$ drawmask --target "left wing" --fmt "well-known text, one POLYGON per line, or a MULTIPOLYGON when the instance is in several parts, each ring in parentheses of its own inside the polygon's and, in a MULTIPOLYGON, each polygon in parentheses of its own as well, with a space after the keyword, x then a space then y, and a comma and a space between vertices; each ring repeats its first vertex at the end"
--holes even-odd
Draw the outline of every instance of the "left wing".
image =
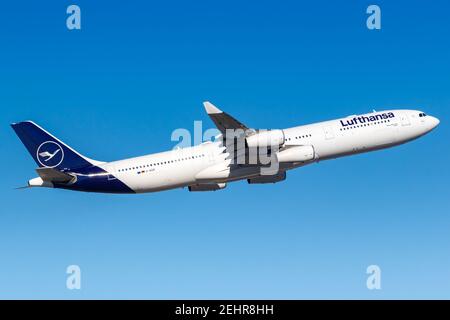
MULTIPOLYGON (((268 132, 264 130, 256 130, 248 127, 228 114, 219 109, 210 102, 204 102, 205 109, 211 119, 221 132, 222 148, 219 152, 223 154, 223 162, 222 162, 199 173, 195 179, 207 181, 216 179, 221 181, 233 175, 232 172, 246 167, 265 167, 266 165, 260 162, 260 155, 256 153, 256 163, 252 163, 248 160, 254 159, 255 155, 251 151, 255 152, 255 147, 249 148, 248 140, 253 136, 261 134, 263 135, 268 132), (232 132, 227 132, 227 130, 232 130, 232 132)), ((248 183, 275 183, 286 179, 286 172, 278 168, 274 174, 269 173, 250 179, 248 183)), ((283 142, 284 144, 284 133, 279 130, 274 130, 281 132, 283 142)), ((272 149, 268 147, 268 155, 270 155, 272 149)), ((268 139, 262 138, 263 142, 268 139)))
POLYGON ((225 136, 227 129, 231 129, 236 130, 240 129, 246 132, 249 128, 234 118, 230 115, 222 111, 215 106, 209 102, 204 102, 205 109, 209 116, 224 136, 225 136))

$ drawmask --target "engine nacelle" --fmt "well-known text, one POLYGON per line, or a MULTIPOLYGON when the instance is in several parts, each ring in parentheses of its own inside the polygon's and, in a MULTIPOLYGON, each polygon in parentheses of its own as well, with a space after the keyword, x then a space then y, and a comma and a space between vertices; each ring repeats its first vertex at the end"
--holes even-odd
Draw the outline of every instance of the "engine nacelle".
POLYGON ((196 192, 215 191, 220 190, 225 188, 227 184, 225 183, 210 183, 206 184, 199 184, 191 186, 188 187, 189 191, 192 192, 196 192))
POLYGON ((255 178, 249 179, 247 180, 249 184, 260 184, 275 183, 280 182, 286 180, 286 172, 283 172, 276 175, 270 175, 264 176, 266 175, 259 176, 255 178))
POLYGON ((283 145, 285 142, 285 136, 282 130, 277 129, 275 130, 260 131, 253 135, 246 138, 246 141, 249 148, 256 148, 260 147, 264 148, 283 145))
POLYGON ((311 146, 294 146, 281 151, 280 151, 276 154, 278 162, 282 163, 289 162, 303 162, 310 161, 315 159, 315 152, 313 147, 311 146))

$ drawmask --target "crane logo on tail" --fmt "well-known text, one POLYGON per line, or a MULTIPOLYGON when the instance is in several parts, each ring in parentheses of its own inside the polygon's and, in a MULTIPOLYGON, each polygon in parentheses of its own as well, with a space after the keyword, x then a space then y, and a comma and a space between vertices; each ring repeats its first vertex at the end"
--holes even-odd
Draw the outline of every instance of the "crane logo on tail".
POLYGON ((37 150, 37 154, 36 156, 39 163, 44 167, 50 168, 54 168, 60 165, 64 158, 64 152, 61 146, 57 143, 53 141, 47 141, 42 143, 37 150))
POLYGON ((46 157, 48 158, 43 161, 47 162, 53 158, 59 151, 60 151, 62 150, 58 149, 52 154, 47 151, 39 153, 39 156, 42 157, 46 157))

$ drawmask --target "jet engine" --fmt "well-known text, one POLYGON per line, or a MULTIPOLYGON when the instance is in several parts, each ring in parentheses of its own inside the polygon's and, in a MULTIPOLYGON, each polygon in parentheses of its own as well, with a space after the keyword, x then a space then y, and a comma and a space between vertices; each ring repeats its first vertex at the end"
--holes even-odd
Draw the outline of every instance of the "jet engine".
POLYGON ((246 141, 249 148, 260 148, 258 147, 265 148, 275 146, 282 146, 285 142, 285 136, 282 130, 277 129, 275 130, 260 131, 246 138, 246 141))
POLYGON ((278 152, 276 154, 278 162, 282 163, 291 162, 303 162, 310 161, 315 159, 315 152, 313 146, 308 145, 310 146, 294 146, 278 152))

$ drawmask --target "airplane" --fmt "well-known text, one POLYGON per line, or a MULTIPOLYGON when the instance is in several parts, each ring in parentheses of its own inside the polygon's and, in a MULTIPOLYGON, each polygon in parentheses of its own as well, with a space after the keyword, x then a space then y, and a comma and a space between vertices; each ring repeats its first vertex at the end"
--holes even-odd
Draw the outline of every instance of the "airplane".
POLYGON ((46 187, 88 192, 123 194, 147 193, 179 188, 187 188, 192 192, 223 190, 229 182, 247 180, 249 184, 277 183, 285 180, 287 171, 317 162, 393 147, 412 141, 428 133, 438 126, 440 122, 437 118, 416 110, 390 110, 350 116, 339 119, 294 127, 286 129, 261 130, 251 129, 209 102, 204 102, 205 110, 220 132, 214 141, 207 141, 196 146, 111 162, 102 162, 85 157, 33 122, 27 121, 11 124, 12 127, 39 167, 35 170, 39 176, 28 181, 28 187, 46 187), (251 150, 258 150, 257 157, 251 157, 255 152, 251 150))

